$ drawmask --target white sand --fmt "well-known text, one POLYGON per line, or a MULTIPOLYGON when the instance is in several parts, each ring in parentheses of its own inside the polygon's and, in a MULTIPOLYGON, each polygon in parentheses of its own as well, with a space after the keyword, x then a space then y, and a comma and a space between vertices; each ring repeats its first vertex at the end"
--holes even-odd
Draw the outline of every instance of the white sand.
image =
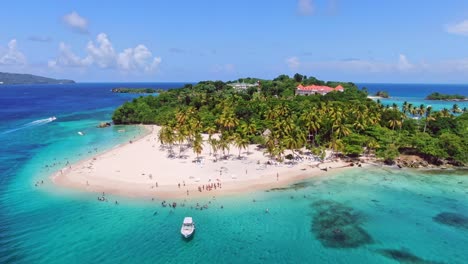
MULTIPOLYGON (((344 167, 347 163, 339 161, 321 163, 307 159, 294 165, 279 164, 275 165, 265 165, 269 158, 260 151, 254 150, 255 146, 251 144, 248 155, 245 149, 241 154, 242 159, 238 159, 238 148, 231 147, 231 157, 227 160, 219 160, 215 162, 215 157, 210 154, 210 146, 205 141, 203 152, 200 156, 203 160, 197 163, 193 162, 196 156, 190 147, 183 152, 184 158, 169 158, 167 149, 162 148, 157 136, 160 126, 148 126, 150 133, 139 140, 118 147, 99 155, 72 165, 63 169, 52 176, 53 183, 63 186, 93 192, 103 192, 132 197, 180 198, 202 196, 225 195, 284 186, 292 182, 318 175, 328 173, 319 168, 331 168, 336 169, 344 167), (213 183, 220 183, 222 187, 206 191, 199 192, 198 187, 213 183)), ((173 148, 175 155, 179 155, 179 148, 176 144, 173 148)))

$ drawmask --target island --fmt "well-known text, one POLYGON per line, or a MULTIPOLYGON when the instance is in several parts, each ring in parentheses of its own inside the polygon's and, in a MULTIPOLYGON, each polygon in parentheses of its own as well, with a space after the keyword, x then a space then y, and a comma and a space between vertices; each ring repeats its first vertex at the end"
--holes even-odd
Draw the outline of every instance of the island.
POLYGON ((462 95, 456 94, 452 95, 448 94, 443 94, 436 92, 429 94, 426 98, 426 100, 435 100, 454 101, 468 101, 468 97, 462 95))
POLYGON ((376 97, 383 98, 389 98, 389 96, 388 92, 384 91, 378 91, 375 95, 376 97))
POLYGON ((5 85, 28 84, 69 84, 74 83, 76 82, 72 80, 60 79, 56 79, 39 76, 34 75, 30 74, 24 74, 12 73, 0 72, 0 85, 5 85))
POLYGON ((439 166, 465 166, 468 162, 468 143, 464 133, 468 119, 468 113, 454 115, 447 111, 429 111, 416 113, 417 119, 397 107, 386 107, 380 103, 367 98, 368 93, 349 82, 322 81, 312 77, 291 78, 287 75, 281 75, 272 80, 258 80, 253 87, 233 87, 232 82, 214 81, 203 81, 196 84, 163 91, 156 96, 152 95, 141 96, 118 107, 111 118, 115 125, 142 125, 146 132, 111 150, 60 170, 53 177, 53 181, 62 186, 95 192, 103 192, 135 197, 179 198, 184 199, 188 197, 228 195, 256 190, 280 189, 287 185, 304 179, 351 168, 390 165, 397 167, 428 168, 439 166))
POLYGON ((158 93, 159 89, 147 88, 113 88, 111 91, 114 93, 123 93, 140 94, 147 94, 158 93))

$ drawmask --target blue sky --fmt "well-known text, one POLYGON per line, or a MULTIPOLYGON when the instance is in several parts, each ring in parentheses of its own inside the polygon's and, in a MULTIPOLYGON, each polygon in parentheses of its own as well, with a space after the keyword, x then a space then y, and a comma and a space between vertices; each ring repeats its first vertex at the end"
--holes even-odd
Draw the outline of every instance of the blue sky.
POLYGON ((0 71, 30 73, 87 82, 104 81, 193 81, 212 79, 229 80, 244 77, 272 78, 283 73, 291 75, 298 72, 321 79, 362 82, 468 83, 468 1, 336 0, 242 0, 232 1, 204 0, 142 1, 43 0, 39 1, 14 0, 2 3, 0 39, 0 71))

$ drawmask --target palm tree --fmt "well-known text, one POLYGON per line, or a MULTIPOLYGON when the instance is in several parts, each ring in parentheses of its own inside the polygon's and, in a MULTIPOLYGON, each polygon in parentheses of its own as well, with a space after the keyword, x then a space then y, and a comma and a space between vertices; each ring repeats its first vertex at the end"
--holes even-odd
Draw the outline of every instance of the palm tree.
POLYGON ((283 143, 285 148, 291 150, 294 156, 296 155, 294 151, 301 148, 305 145, 306 139, 305 134, 303 133, 301 129, 296 127, 294 130, 289 133, 285 135, 283 143))
POLYGON ((410 106, 407 101, 404 101, 403 105, 402 106, 402 110, 403 114, 407 115, 406 114, 409 110, 410 106))
POLYGON ((241 157, 241 150, 247 148, 249 144, 248 140, 240 134, 238 133, 236 133, 233 135, 234 139, 234 143, 236 147, 237 147, 239 151, 238 156, 239 160, 241 157))
POLYGON ((185 128, 186 127, 183 127, 179 128, 176 135, 175 136, 176 141, 179 143, 179 157, 181 157, 182 150, 183 144, 187 137, 187 132, 185 128))
POLYGON ((435 119, 432 115, 432 107, 430 106, 428 106, 426 112, 426 117, 423 131, 425 134, 428 122, 435 120, 435 119))
POLYGON ((450 111, 446 108, 444 108, 439 112, 441 117, 449 117, 451 116, 450 111))
POLYGON ((351 132, 349 125, 345 124, 341 122, 339 122, 333 125, 334 131, 334 136, 338 136, 337 137, 339 140, 341 137, 349 135, 351 132))
POLYGON ((418 111, 420 118, 426 113, 426 109, 424 105, 425 104, 421 104, 418 110, 418 111))
POLYGON ((388 124, 392 130, 395 130, 396 127, 401 127, 402 125, 402 123, 400 119, 398 118, 393 118, 388 121, 388 124))
POLYGON ((303 113, 300 118, 308 132, 309 132, 308 138, 310 139, 310 135, 313 134, 313 145, 315 142, 315 138, 319 129, 321 128, 321 121, 318 115, 317 114, 317 109, 315 108, 310 109, 312 110, 303 113))
POLYGON ((463 112, 458 105, 459 104, 454 104, 451 111, 452 111, 453 114, 461 113, 463 112))
POLYGON ((366 143, 367 155, 369 155, 372 149, 373 150, 374 150, 380 147, 380 146, 376 140, 375 139, 371 139, 366 143))
POLYGON ((235 115, 233 110, 229 108, 226 108, 216 121, 217 124, 220 125, 221 128, 226 129, 229 131, 230 131, 234 128, 239 124, 239 121, 235 115))
POLYGON ((197 155, 197 161, 201 153, 203 149, 203 138, 201 134, 200 133, 196 133, 195 136, 193 143, 193 150, 197 155))
POLYGON ((220 151, 221 150, 222 152, 224 157, 226 157, 226 155, 225 151, 228 150, 228 156, 229 154, 230 144, 230 140, 228 135, 227 134, 223 134, 218 141, 218 145, 217 145, 220 151))
MULTIPOLYGON (((212 138, 208 140, 208 142, 210 145, 213 152, 214 158, 215 156, 215 161, 217 161, 217 153, 219 144, 219 140, 215 139, 216 138, 212 138)), ((211 151, 210 149, 210 153, 211 155, 211 151)))

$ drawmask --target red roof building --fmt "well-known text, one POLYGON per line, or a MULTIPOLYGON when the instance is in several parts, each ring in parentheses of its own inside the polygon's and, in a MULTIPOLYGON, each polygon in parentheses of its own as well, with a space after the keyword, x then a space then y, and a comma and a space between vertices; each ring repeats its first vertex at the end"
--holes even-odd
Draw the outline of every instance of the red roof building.
POLYGON ((296 91, 296 95, 302 95, 319 94, 324 95, 330 92, 335 91, 343 92, 344 88, 340 85, 334 88, 326 86, 316 85, 303 86, 301 83, 297 88, 296 91))

